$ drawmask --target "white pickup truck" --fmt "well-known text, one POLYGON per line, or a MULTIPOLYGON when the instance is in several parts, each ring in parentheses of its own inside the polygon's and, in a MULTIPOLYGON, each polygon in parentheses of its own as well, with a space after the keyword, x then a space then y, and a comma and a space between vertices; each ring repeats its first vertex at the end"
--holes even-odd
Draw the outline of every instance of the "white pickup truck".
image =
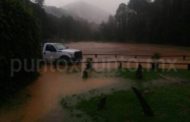
POLYGON ((46 61, 51 62, 60 61, 58 60, 63 61, 65 61, 69 63, 74 62, 78 62, 82 60, 82 51, 77 49, 70 49, 62 44, 60 43, 45 43, 43 46, 43 59, 46 61))

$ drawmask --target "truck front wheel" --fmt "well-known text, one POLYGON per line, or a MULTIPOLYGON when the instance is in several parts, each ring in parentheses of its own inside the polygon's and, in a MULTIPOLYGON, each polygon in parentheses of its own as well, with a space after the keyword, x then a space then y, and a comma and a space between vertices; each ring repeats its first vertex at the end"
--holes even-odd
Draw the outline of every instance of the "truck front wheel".
POLYGON ((64 56, 60 57, 56 62, 58 66, 58 64, 61 65, 71 65, 72 63, 71 58, 67 56, 64 56))

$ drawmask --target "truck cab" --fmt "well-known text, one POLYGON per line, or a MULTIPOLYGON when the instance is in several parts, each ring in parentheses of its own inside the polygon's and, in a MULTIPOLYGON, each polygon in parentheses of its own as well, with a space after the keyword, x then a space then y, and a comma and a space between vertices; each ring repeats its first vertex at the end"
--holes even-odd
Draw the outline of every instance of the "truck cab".
POLYGON ((74 62, 78 61, 78 62, 82 60, 82 51, 77 49, 71 49, 65 46, 61 43, 45 43, 43 46, 43 58, 45 61, 52 62, 60 60, 63 60, 69 62, 74 62))

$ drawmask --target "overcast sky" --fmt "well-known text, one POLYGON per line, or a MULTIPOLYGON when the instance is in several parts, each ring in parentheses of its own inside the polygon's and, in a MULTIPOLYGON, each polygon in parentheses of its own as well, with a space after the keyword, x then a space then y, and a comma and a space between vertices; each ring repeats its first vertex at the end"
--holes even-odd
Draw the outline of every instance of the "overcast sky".
POLYGON ((99 7, 104 9, 105 10, 110 13, 114 13, 118 7, 119 4, 123 2, 126 3, 129 1, 127 0, 45 0, 45 4, 47 5, 61 7, 59 6, 63 6, 74 2, 81 1, 87 2, 96 6, 100 6, 99 7))

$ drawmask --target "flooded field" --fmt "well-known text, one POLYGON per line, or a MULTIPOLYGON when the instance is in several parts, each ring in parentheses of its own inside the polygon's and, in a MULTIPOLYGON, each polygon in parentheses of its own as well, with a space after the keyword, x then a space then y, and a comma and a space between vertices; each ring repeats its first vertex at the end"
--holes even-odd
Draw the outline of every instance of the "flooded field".
MULTIPOLYGON (((55 122, 61 122, 65 116, 64 115, 64 111, 59 110, 61 109, 60 102, 63 97, 75 95, 87 92, 90 90, 96 89, 113 88, 122 86, 129 87, 130 85, 128 82, 121 78, 107 74, 99 72, 99 73, 90 74, 90 78, 86 80, 83 80, 81 71, 77 72, 69 72, 63 71, 51 70, 52 67, 48 66, 44 66, 40 72, 41 76, 31 85, 26 88, 23 92, 29 96, 25 102, 17 108, 13 110, 5 111, 7 110, 0 110, 0 122, 48 122, 46 121, 55 122)), ((173 54, 188 55, 190 50, 183 48, 171 46, 154 45, 142 44, 133 44, 111 43, 105 43, 83 42, 80 43, 71 43, 67 44, 70 48, 74 48, 81 49, 85 54, 90 53, 99 53, 122 54, 153 54, 154 52, 158 52, 161 54, 173 54)))
MULTIPOLYGON (((166 45, 146 44, 140 44, 120 43, 106 43, 86 42, 75 42, 71 43, 65 44, 71 48, 76 48, 82 50, 84 54, 109 54, 107 55, 98 55, 97 57, 94 55, 85 55, 85 58, 89 57, 94 59, 93 60, 96 62, 100 62, 119 61, 126 61, 135 62, 133 63, 123 63, 123 67, 128 68, 136 68, 138 64, 137 62, 151 62, 151 56, 157 53, 161 56, 160 62, 163 63, 160 67, 161 68, 167 68, 171 67, 171 65, 166 63, 170 63, 173 65, 175 62, 175 68, 186 69, 187 69, 187 64, 189 64, 190 62, 190 48, 184 47, 172 46, 166 45), (118 55, 108 55, 110 54, 120 54, 118 55), (149 56, 140 56, 142 55, 151 55, 149 56), (188 56, 186 57, 183 56, 188 56)), ((118 67, 118 63, 107 64, 103 64, 99 63, 101 64, 95 64, 95 68, 96 66, 98 70, 100 68, 107 68, 109 69, 110 67, 114 68, 118 67)), ((142 63, 143 67, 146 68, 150 68, 151 63, 142 63)))
POLYGON ((105 43, 87 42, 74 42, 72 43, 68 43, 67 46, 71 47, 69 48, 74 48, 81 49, 84 53, 85 54, 100 54, 104 53, 113 54, 119 54, 136 55, 140 55, 149 54, 151 55, 155 53, 159 53, 162 55, 190 55, 190 50, 189 48, 173 46, 164 45, 148 44, 139 44, 121 43, 105 43))

